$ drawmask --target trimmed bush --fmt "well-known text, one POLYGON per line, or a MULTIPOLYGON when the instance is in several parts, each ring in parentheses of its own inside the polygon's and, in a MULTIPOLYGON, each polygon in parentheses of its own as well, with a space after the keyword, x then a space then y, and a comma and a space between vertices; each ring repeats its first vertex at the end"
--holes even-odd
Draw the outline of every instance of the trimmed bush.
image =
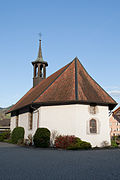
POLYGON ((90 149, 91 149, 91 144, 85 141, 81 141, 81 140, 77 142, 75 144, 71 144, 67 149, 70 150, 74 150, 83 149, 87 149, 85 150, 90 149))
POLYGON ((76 143, 82 142, 81 141, 81 139, 77 137, 76 138, 76 143))
POLYGON ((35 136, 34 134, 33 141, 35 146, 38 147, 46 148, 49 147, 50 143, 50 131, 46 128, 38 128, 36 131, 35 136))
POLYGON ((77 139, 75 136, 67 136, 69 135, 65 136, 61 136, 61 135, 57 137, 56 136, 55 143, 55 147, 57 148, 66 149, 72 144, 76 143, 77 139))
POLYGON ((12 143, 13 143, 17 144, 19 140, 23 141, 24 139, 24 134, 25 132, 23 127, 17 127, 13 129, 11 136, 12 143))

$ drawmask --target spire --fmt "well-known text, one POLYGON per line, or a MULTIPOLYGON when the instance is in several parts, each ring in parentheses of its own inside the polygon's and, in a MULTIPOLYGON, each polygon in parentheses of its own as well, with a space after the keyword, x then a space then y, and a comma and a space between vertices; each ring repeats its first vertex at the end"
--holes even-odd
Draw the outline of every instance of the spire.
POLYGON ((41 42, 41 33, 39 33, 40 38, 39 41, 39 47, 38 56, 36 61, 43 61, 42 53, 41 42))
POLYGON ((39 45, 38 58, 39 58, 43 60, 42 54, 41 43, 41 38, 39 41, 39 45))
POLYGON ((38 35, 40 36, 39 43, 39 48, 38 55, 36 60, 32 62, 33 67, 34 65, 34 70, 33 83, 33 87, 35 87, 38 83, 39 85, 39 81, 40 82, 44 79, 46 78, 46 68, 48 65, 48 63, 47 62, 43 60, 42 54, 41 41, 41 34, 38 35))

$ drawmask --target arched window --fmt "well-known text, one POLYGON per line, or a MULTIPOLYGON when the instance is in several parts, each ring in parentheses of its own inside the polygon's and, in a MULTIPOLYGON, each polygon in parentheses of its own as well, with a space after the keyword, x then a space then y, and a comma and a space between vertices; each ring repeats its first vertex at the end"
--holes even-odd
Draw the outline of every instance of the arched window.
POLYGON ((36 68, 36 77, 38 77, 38 65, 36 68))
POLYGON ((97 123, 95 119, 91 119, 90 122, 90 133, 97 133, 97 123))

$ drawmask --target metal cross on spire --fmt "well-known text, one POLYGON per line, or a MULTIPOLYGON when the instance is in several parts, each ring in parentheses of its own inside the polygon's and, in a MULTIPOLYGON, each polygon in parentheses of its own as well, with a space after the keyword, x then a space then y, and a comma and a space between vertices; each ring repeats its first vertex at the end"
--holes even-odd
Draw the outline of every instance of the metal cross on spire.
POLYGON ((40 39, 39 40, 41 41, 42 34, 40 32, 39 35, 40 39))
POLYGON ((41 38, 42 34, 40 32, 39 35, 40 38, 39 41, 39 46, 38 57, 40 61, 43 61, 42 53, 41 44, 41 38))

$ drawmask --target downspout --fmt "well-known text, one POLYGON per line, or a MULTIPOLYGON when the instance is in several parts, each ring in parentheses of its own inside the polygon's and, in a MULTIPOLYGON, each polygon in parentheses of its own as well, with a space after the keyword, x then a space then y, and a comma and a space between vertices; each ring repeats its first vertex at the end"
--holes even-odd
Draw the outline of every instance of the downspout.
POLYGON ((36 107, 35 109, 31 104, 31 108, 34 110, 38 113, 37 122, 37 128, 39 128, 39 111, 36 107))

